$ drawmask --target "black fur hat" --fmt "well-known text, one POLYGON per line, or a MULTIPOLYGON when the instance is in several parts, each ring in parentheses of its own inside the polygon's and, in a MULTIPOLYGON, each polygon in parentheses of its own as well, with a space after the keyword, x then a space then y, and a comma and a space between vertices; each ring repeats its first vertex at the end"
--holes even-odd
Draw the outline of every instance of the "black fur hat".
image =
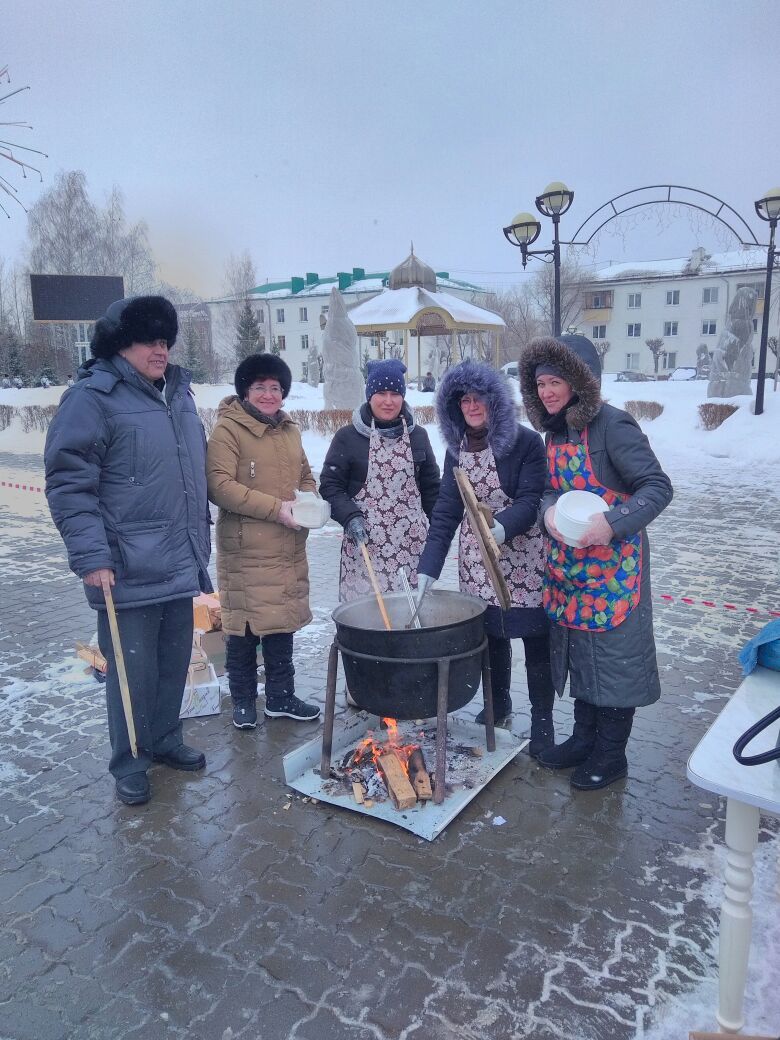
POLYGON ((282 389, 283 398, 286 398, 291 388, 292 378, 291 370, 285 362, 274 354, 266 353, 262 353, 249 356, 240 363, 235 373, 234 382, 237 394, 240 399, 244 401, 248 389, 256 379, 277 379, 282 389))
POLYGON ((96 322, 90 345, 92 356, 96 358, 110 358, 133 343, 149 343, 158 339, 166 340, 170 349, 174 346, 178 331, 178 321, 176 311, 170 301, 161 296, 138 296, 116 301, 109 306, 105 315, 96 322))

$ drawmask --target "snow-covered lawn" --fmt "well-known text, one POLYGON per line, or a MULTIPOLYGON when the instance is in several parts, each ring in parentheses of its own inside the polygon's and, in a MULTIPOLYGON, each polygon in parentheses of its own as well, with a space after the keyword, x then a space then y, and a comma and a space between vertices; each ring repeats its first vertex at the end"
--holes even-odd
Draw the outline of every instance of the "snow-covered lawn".
MULTIPOLYGON (((698 486, 706 482, 708 474, 717 472, 720 479, 726 477, 741 485, 755 484, 757 494, 780 495, 780 392, 774 394, 771 381, 766 380, 764 413, 757 417, 753 414, 754 396, 742 396, 729 399, 739 410, 715 431, 706 431, 700 426, 698 406, 706 401, 707 381, 629 383, 616 381, 613 375, 604 376, 602 391, 604 398, 620 408, 629 400, 655 401, 664 406, 663 414, 655 420, 643 420, 641 424, 662 464, 670 475, 679 494, 689 480, 698 486)), ((8 429, 0 431, 0 452, 34 454, 42 452, 46 434, 36 431, 24 434, 17 418, 8 429)), ((53 387, 46 389, 0 390, 0 403, 16 406, 57 404, 64 388, 53 387)), ((323 408, 323 389, 295 382, 285 403, 287 410, 319 410, 323 408)), ((235 392, 231 384, 218 385, 196 385, 194 389, 197 406, 204 408, 216 408, 224 397, 235 392)), ((330 440, 310 430, 302 435, 311 466, 319 473, 330 440)), ((406 399, 412 407, 433 404, 436 395, 409 390, 406 399)), ((443 462, 444 448, 436 426, 427 428, 437 457, 443 462)), ((520 400, 518 383, 512 379, 511 384, 520 400)))

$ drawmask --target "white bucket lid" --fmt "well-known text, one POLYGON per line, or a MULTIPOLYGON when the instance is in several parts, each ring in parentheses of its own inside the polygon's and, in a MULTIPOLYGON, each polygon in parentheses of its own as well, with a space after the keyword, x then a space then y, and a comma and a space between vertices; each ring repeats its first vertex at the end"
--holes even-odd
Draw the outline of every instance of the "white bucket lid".
POLYGON ((575 490, 563 494, 556 502, 556 519, 564 516, 578 523, 587 523, 596 514, 600 512, 607 512, 610 508, 607 502, 600 496, 587 491, 575 490))

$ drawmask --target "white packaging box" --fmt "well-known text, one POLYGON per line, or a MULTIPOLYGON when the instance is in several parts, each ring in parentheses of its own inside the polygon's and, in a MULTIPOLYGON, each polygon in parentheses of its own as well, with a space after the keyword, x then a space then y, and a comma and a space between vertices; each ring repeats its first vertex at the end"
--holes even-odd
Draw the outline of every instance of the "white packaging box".
POLYGON ((193 685, 188 682, 185 686, 180 714, 180 718, 188 718, 220 714, 220 691, 219 682, 213 667, 210 663, 206 669, 200 669, 192 673, 197 678, 203 677, 201 681, 197 682, 193 685))

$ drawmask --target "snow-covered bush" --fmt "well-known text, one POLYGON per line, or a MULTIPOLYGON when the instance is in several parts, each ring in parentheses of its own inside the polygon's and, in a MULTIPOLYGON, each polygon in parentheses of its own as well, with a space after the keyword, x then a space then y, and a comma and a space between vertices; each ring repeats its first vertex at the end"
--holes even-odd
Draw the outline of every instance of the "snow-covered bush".
POLYGON ((706 402, 699 405, 698 408, 702 427, 706 430, 713 430, 717 428, 730 416, 738 411, 738 406, 725 403, 706 402))
POLYGON ((664 412, 664 406, 658 402, 652 401, 629 400, 624 403, 624 409, 637 420, 645 419, 652 420, 657 418, 664 412))

